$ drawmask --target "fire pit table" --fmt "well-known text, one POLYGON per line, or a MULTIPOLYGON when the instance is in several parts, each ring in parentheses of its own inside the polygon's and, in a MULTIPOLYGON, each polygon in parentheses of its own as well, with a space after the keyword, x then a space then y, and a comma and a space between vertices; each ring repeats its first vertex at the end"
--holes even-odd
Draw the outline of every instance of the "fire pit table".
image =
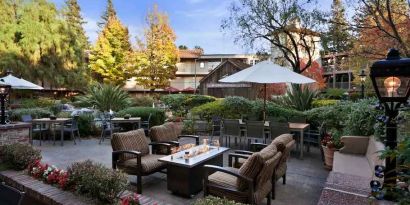
POLYGON ((205 164, 221 166, 223 165, 223 153, 229 150, 229 148, 203 145, 199 145, 189 149, 182 151, 176 153, 165 157, 160 158, 159 161, 165 162, 167 165, 167 186, 168 190, 175 194, 181 195, 186 197, 190 197, 195 194, 199 193, 203 188, 203 167, 205 164))

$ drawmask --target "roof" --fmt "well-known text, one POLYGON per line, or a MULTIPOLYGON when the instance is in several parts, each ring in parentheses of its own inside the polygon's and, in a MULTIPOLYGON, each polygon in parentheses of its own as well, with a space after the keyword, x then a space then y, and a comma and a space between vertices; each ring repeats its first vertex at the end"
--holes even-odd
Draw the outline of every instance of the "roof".
POLYGON ((229 59, 222 62, 209 73, 199 81, 200 83, 207 79, 210 76, 218 70, 224 67, 225 64, 229 63, 233 65, 240 70, 246 69, 247 68, 251 66, 247 64, 237 60, 231 59, 229 59))
POLYGON ((202 55, 202 50, 196 49, 192 50, 178 50, 179 57, 182 58, 186 58, 191 59, 189 58, 193 59, 198 58, 202 55))
POLYGON ((35 90, 43 90, 44 88, 33 83, 28 81, 21 78, 18 78, 10 74, 9 74, 6 76, 1 78, 5 84, 9 84, 12 88, 13 89, 18 89, 35 90))

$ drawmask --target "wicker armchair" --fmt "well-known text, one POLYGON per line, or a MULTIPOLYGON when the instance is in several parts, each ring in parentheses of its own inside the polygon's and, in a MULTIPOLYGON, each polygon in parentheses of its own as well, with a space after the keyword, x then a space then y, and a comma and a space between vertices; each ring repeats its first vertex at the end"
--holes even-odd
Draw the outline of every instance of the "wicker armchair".
POLYGON ((267 204, 271 205, 272 181, 272 176, 278 163, 281 158, 281 153, 277 151, 276 147, 272 145, 265 148, 259 152, 254 153, 251 155, 242 155, 238 154, 234 155, 230 155, 230 160, 231 162, 233 157, 240 157, 247 158, 242 166, 238 169, 230 167, 222 167, 207 165, 204 166, 205 173, 204 178, 204 196, 211 195, 227 198, 241 203, 252 204, 261 204, 264 198, 267 197, 267 204))
POLYGON ((162 155, 150 154, 149 146, 151 145, 153 149, 159 147, 163 147, 167 150, 171 150, 171 145, 166 143, 151 143, 149 144, 146 137, 143 129, 139 129, 137 130, 120 133, 114 133, 111 142, 113 151, 112 154, 112 166, 114 170, 118 168, 130 175, 137 175, 137 192, 142 194, 142 176, 146 176, 156 172, 158 172, 166 168, 166 164, 157 160, 164 156, 162 155))
MULTIPOLYGON (((176 147, 180 145, 179 140, 179 139, 184 138, 191 138, 195 140, 196 145, 199 145, 199 137, 194 135, 181 135, 182 129, 174 123, 170 122, 164 124, 159 126, 155 126, 151 127, 150 132, 150 138, 152 142, 160 143, 164 143, 171 144, 171 146, 176 147)), ((164 147, 162 147, 158 146, 158 147, 153 148, 153 153, 158 154, 163 154, 167 155, 171 152, 164 147)))
MULTIPOLYGON (((275 199, 275 182, 281 178, 282 178, 282 184, 286 184, 287 161, 290 155, 290 152, 293 148, 295 144, 295 140, 291 134, 282 134, 274 139, 270 145, 259 143, 255 143, 251 144, 251 150, 256 151, 260 150, 272 145, 276 147, 277 151, 282 153, 281 159, 275 168, 274 174, 272 177, 273 186, 272 189, 272 198, 275 199)), ((233 161, 231 157, 229 159, 229 165, 237 168, 241 167, 245 163, 245 159, 255 152, 237 150, 233 153, 229 155, 234 159, 233 161)))

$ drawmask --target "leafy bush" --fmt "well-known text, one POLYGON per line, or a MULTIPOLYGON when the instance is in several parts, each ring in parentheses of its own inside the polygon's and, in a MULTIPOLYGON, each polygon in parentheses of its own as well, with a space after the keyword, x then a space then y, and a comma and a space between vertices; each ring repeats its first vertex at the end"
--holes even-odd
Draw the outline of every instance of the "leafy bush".
POLYGON ((88 91, 88 94, 84 96, 81 96, 78 98, 81 103, 86 105, 88 104, 93 106, 100 111, 105 112, 110 110, 110 109, 114 111, 118 111, 127 107, 131 104, 132 100, 129 96, 127 92, 121 89, 121 87, 108 84, 96 84, 98 85, 91 86, 88 91))
POLYGON ((34 99, 22 99, 20 103, 21 108, 44 108, 53 106, 56 102, 54 99, 41 97, 40 98, 34 99))
POLYGON ((328 106, 336 105, 339 101, 340 100, 330 99, 313 99, 312 103, 312 107, 315 108, 319 107, 328 106))
POLYGON ((244 205, 244 204, 229 200, 225 198, 222 199, 222 198, 212 196, 208 196, 206 197, 198 200, 193 204, 196 205, 244 205))
POLYGON ((152 114, 152 116, 150 122, 150 126, 160 125, 164 123, 165 119, 165 111, 157 108, 145 107, 130 107, 120 111, 116 114, 119 117, 123 117, 127 114, 131 115, 131 117, 141 117, 143 121, 144 120, 147 120, 151 112, 152 114))
POLYGON ((215 101, 215 98, 214 98, 210 96, 201 95, 183 94, 172 94, 168 95, 165 95, 161 97, 161 101, 166 105, 170 107, 169 108, 175 112, 183 114, 186 114, 188 110, 193 109, 191 108, 195 107, 211 102, 215 101))
MULTIPOLYGON (((272 117, 279 120, 284 119, 287 121, 288 121, 291 119, 297 118, 301 118, 305 117, 305 114, 302 112, 294 109, 283 107, 274 103, 269 103, 267 104, 266 113, 267 117, 272 117)), ((262 117, 262 108, 260 112, 261 114, 262 117)), ((263 117, 259 118, 262 119, 262 118, 263 117)))
POLYGON ((74 190, 78 193, 98 199, 101 203, 111 203, 115 202, 117 195, 126 188, 127 182, 127 176, 121 172, 104 167, 102 164, 97 163, 87 160, 88 161, 73 163, 68 169, 69 177, 69 181, 68 186, 72 186, 74 190))
POLYGON ((32 147, 32 146, 28 144, 14 143, 16 144, 5 145, 0 148, 1 155, 3 156, 4 160, 4 162, 10 166, 12 168, 16 170, 23 170, 27 168, 29 164, 37 160, 41 160, 41 156, 40 151, 32 147))
POLYGON ((78 125, 79 131, 81 136, 95 136, 97 133, 97 129, 94 122, 94 116, 91 114, 80 114, 78 118, 78 125))
POLYGON ((229 118, 240 118, 244 115, 245 115, 249 114, 252 109, 252 102, 244 97, 232 96, 224 99, 222 104, 224 112, 224 117, 229 118))
POLYGON ((141 96, 133 98, 133 104, 134 106, 143 107, 151 107, 154 102, 155 102, 154 98, 153 98, 150 96, 141 96))
POLYGON ((276 99, 275 100, 276 103, 282 105, 282 106, 292 108, 301 111, 309 110, 312 106, 312 102, 314 97, 316 97, 317 93, 316 91, 312 90, 310 90, 308 86, 303 86, 296 84, 292 84, 291 88, 288 89, 286 95, 280 97, 276 99))
POLYGON ((368 99, 366 100, 361 100, 357 102, 341 102, 335 105, 316 108, 305 112, 308 117, 308 121, 315 126, 325 123, 327 128, 336 130, 344 135, 353 135, 366 136, 373 135, 375 132, 376 117, 382 114, 382 112, 374 109, 372 105, 376 102, 374 99, 368 99))
POLYGON ((224 115, 224 111, 223 102, 222 100, 219 100, 212 102, 201 105, 192 109, 191 111, 193 115, 201 116, 200 117, 201 119, 205 119, 209 121, 211 120, 213 116, 219 116, 224 115))
POLYGON ((325 96, 328 98, 333 99, 342 99, 343 96, 346 92, 346 90, 337 88, 329 88, 327 89, 326 90, 325 96))
POLYGON ((41 118, 48 117, 53 114, 52 113, 49 108, 24 108, 20 109, 14 109, 9 111, 9 119, 12 121, 21 121, 21 116, 26 115, 31 115, 33 119, 36 118, 41 118))

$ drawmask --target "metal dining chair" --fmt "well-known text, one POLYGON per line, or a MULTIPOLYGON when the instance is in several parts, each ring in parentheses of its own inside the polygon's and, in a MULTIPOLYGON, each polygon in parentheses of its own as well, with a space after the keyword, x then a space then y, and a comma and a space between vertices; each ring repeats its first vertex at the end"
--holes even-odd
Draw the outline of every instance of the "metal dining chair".
POLYGON ((289 124, 286 122, 270 121, 267 135, 267 139, 273 140, 277 137, 283 134, 290 134, 291 132, 289 128, 289 124))
POLYGON ((221 136, 222 123, 221 118, 222 117, 217 116, 213 116, 212 119, 212 130, 211 137, 217 136, 221 136))
POLYGON ((3 182, 1 183, 0 184, 0 204, 3 205, 21 205, 24 198, 25 193, 18 190, 13 187, 7 185, 3 182))
POLYGON ((249 145, 249 141, 255 140, 255 142, 258 142, 258 140, 262 140, 263 143, 266 143, 265 134, 266 134, 265 129, 265 121, 247 121, 246 124, 246 128, 245 137, 247 145, 249 145))
MULTIPOLYGON (((42 145, 42 141, 43 133, 44 132, 48 131, 48 129, 45 124, 35 124, 34 126, 33 124, 32 130, 31 130, 33 134, 36 133, 40 134, 39 135, 40 146, 42 145)), ((33 120, 31 115, 22 115, 21 118, 22 122, 31 123, 32 121, 33 120)))
POLYGON ((63 131, 64 133, 69 132, 70 134, 70 136, 73 140, 75 145, 76 143, 76 134, 80 143, 81 142, 79 129, 78 125, 78 121, 79 117, 77 114, 76 116, 74 116, 70 123, 63 127, 63 131))
POLYGON ((100 116, 101 122, 101 132, 99 144, 101 144, 105 139, 107 135, 108 132, 110 139, 112 138, 112 134, 121 130, 121 128, 114 125, 111 121, 111 117, 109 115, 105 115, 105 114, 100 116))
POLYGON ((240 123, 238 119, 224 119, 223 121, 222 134, 223 132, 222 137, 225 137, 226 144, 229 148, 230 144, 230 140, 232 136, 233 137, 236 139, 240 138, 239 139, 239 143, 241 143, 242 133, 243 129, 241 128, 240 123))
POLYGON ((141 121, 141 128, 143 128, 146 135, 147 137, 148 135, 148 134, 150 127, 150 122, 152 115, 152 113, 150 113, 148 119, 145 121, 141 121))

